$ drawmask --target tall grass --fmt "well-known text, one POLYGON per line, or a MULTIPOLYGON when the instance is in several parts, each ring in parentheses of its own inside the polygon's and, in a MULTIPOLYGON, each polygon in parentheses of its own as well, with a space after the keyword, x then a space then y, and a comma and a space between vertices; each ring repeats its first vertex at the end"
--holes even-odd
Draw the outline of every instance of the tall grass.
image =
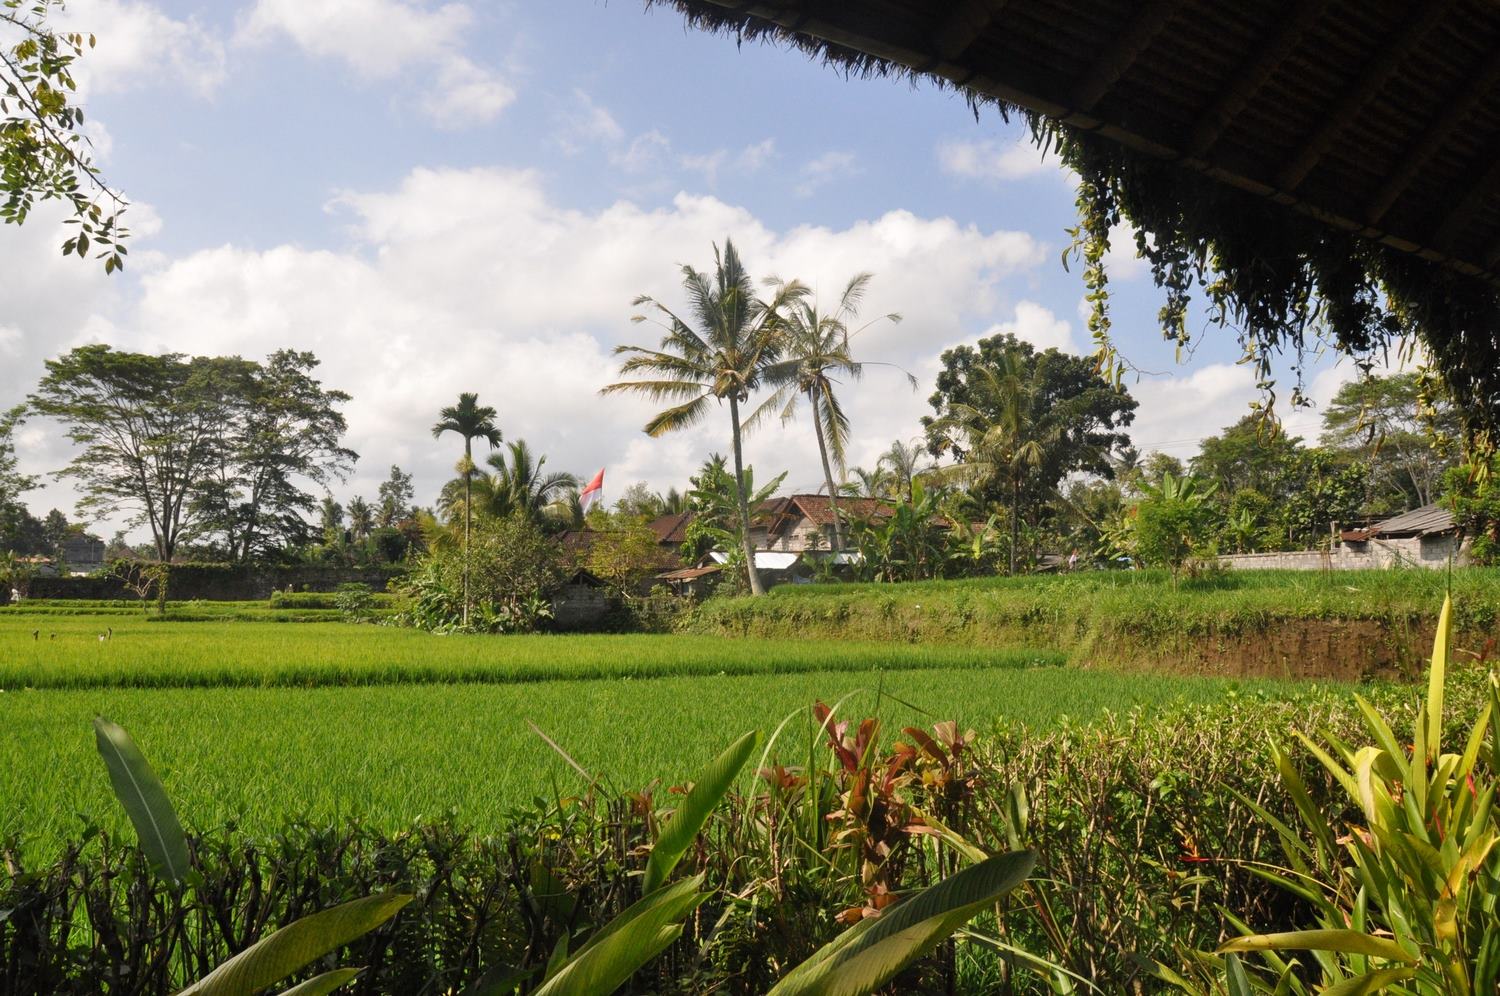
POLYGON ((90 617, 51 619, 39 629, 34 620, 0 619, 0 688, 205 687, 363 685, 409 682, 505 683, 596 678, 859 672, 876 670, 973 667, 1008 668, 1061 663, 1065 657, 1056 651, 955 647, 905 647, 866 642, 783 640, 749 643, 702 636, 645 635, 511 636, 456 635, 438 636, 414 630, 341 624, 284 626, 237 623, 177 624, 90 617))
MULTIPOLYGON (((462 824, 489 825, 520 804, 584 790, 584 779, 528 728, 533 721, 588 771, 621 791, 690 777, 702 744, 720 742, 725 729, 773 729, 792 711, 853 693, 848 714, 880 715, 890 730, 952 718, 983 731, 1097 718, 1107 710, 1156 709, 1173 702, 1222 702, 1235 683, 1076 672, 1063 669, 1020 670, 960 668, 858 675, 828 673, 554 681, 523 685, 413 685, 384 687, 115 689, 12 691, 0 695, 0 836, 19 834, 27 853, 49 855, 88 820, 121 830, 124 826, 86 732, 94 716, 104 714, 131 730, 160 773, 172 798, 206 830, 232 825, 269 833, 293 818, 320 824, 356 819, 388 832, 452 811, 462 824)), ((1277 693, 1288 686, 1254 685, 1277 693)))

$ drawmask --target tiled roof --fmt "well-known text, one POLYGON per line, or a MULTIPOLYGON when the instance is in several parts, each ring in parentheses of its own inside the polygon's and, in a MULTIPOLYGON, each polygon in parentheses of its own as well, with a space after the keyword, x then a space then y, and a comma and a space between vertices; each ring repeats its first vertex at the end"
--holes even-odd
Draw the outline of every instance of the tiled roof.
POLYGON ((693 512, 684 512, 680 513, 662 515, 652 520, 648 525, 661 544, 679 545, 686 540, 686 529, 693 519, 693 512))

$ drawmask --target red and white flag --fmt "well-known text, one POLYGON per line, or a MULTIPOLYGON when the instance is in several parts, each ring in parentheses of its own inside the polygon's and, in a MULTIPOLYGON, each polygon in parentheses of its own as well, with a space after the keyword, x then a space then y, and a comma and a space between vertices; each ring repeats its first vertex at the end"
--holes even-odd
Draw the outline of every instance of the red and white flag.
POLYGON ((592 503, 602 497, 602 492, 605 470, 601 469, 582 490, 579 495, 579 500, 581 508, 586 511, 592 503))

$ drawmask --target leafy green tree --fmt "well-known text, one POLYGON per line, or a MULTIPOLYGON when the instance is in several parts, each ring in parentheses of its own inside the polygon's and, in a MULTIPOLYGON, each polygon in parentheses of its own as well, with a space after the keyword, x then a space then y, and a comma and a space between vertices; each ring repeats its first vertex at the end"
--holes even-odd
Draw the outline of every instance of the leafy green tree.
POLYGON ((1349 522, 1359 514, 1368 490, 1368 466, 1361 462, 1351 463, 1326 449, 1312 449, 1299 454, 1287 472, 1294 483, 1284 489, 1288 495, 1280 507, 1289 540, 1300 546, 1326 545, 1339 524, 1349 522))
POLYGON ((440 410, 438 422, 432 427, 433 438, 440 438, 444 433, 452 432, 460 436, 464 443, 464 455, 459 467, 464 483, 464 556, 465 564, 463 590, 464 607, 463 624, 467 629, 469 597, 467 555, 472 529, 472 482, 475 470, 472 455, 472 443, 476 438, 488 442, 492 449, 501 443, 501 433, 495 423, 496 410, 492 407, 478 405, 476 393, 462 392, 457 406, 447 406, 440 410))
POLYGON ((132 524, 148 525, 160 560, 169 563, 180 542, 197 532, 199 507, 194 503, 218 458, 220 435, 233 407, 226 383, 227 364, 210 358, 118 352, 103 344, 83 346, 45 364, 47 373, 30 399, 32 410, 63 422, 69 439, 82 448, 70 464, 54 476, 73 478, 84 495, 78 508, 87 517, 126 513, 132 524))
POLYGON ((645 481, 637 481, 626 488, 615 502, 613 508, 615 512, 628 516, 650 518, 663 514, 664 502, 662 496, 652 492, 645 481))
POLYGON ((1455 520, 1465 536, 1471 538, 1471 555, 1477 564, 1489 566, 1500 565, 1500 456, 1491 456, 1487 459, 1474 459, 1448 470, 1444 480, 1443 501, 1453 509, 1455 520))
POLYGON ((4 0, 0 5, 0 25, 5 27, 5 46, 0 56, 0 178, 0 216, 6 223, 23 224, 38 200, 58 200, 70 206, 76 232, 63 243, 62 253, 103 259, 106 274, 122 267, 126 251, 121 242, 129 233, 119 222, 125 206, 123 198, 109 187, 91 161, 88 141, 83 134, 84 112, 70 100, 76 89, 71 64, 94 44, 94 38, 77 33, 57 33, 47 25, 47 16, 63 0, 4 0))
POLYGON ((379 486, 376 519, 376 528, 387 529, 396 527, 398 523, 412 519, 415 512, 414 501, 415 495, 412 475, 401 470, 399 466, 392 464, 387 480, 379 486))
POLYGON ((1109 479, 1114 475, 1111 455, 1130 443, 1124 429, 1133 421, 1136 402, 1128 393, 1100 376, 1091 360, 1050 349, 1040 352, 1013 335, 1003 334, 943 352, 936 391, 928 401, 938 414, 923 418, 930 453, 952 455, 961 466, 947 476, 957 476, 984 505, 1002 501, 1010 510, 1012 546, 1011 571, 1015 571, 1021 519, 1034 520, 1065 477, 1079 472, 1109 479))
POLYGON ((312 374, 319 362, 311 352, 280 350, 259 364, 235 358, 226 362, 227 415, 214 448, 215 458, 207 479, 194 501, 200 531, 220 536, 230 559, 243 562, 303 543, 307 538, 306 516, 315 510, 315 500, 307 485, 323 487, 345 479, 359 455, 341 444, 348 424, 337 408, 351 399, 347 393, 325 388, 312 374))
POLYGON ((913 481, 910 499, 898 495, 888 514, 867 520, 854 519, 853 535, 861 556, 861 570, 868 580, 887 582, 922 580, 941 576, 947 566, 949 555, 949 540, 938 520, 939 510, 936 494, 928 490, 919 478, 913 481))
POLYGON ((14 432, 24 420, 24 407, 19 406, 0 413, 0 548, 23 554, 33 553, 41 526, 21 502, 21 495, 37 486, 37 478, 19 472, 14 440, 14 432))
MULTIPOLYGON (((616 353, 628 356, 621 368, 622 376, 639 378, 608 385, 600 393, 632 392, 643 394, 657 402, 676 402, 651 418, 643 430, 654 437, 696 425, 709 415, 713 402, 728 402, 734 470, 740 502, 739 514, 742 548, 752 592, 758 596, 764 592, 749 544, 750 512, 744 474, 742 438, 745 427, 740 410, 760 385, 765 371, 781 357, 781 317, 790 305, 806 294, 806 288, 796 283, 777 283, 771 299, 756 298, 751 280, 731 242, 726 239, 722 253, 715 245, 715 273, 702 273, 685 264, 680 271, 696 328, 647 295, 636 298, 635 305, 652 307, 665 334, 658 348, 628 345, 616 347, 616 353)), ((640 313, 631 320, 638 322, 653 320, 640 313)))
POLYGON ((1395 514, 1437 501, 1447 470, 1458 462, 1456 458, 1463 435, 1461 417, 1454 405, 1416 371, 1383 376, 1373 375, 1343 384, 1322 416, 1324 446, 1347 454, 1369 466, 1370 491, 1365 508, 1374 514, 1395 514))
POLYGON ((650 529, 646 518, 628 512, 616 511, 601 517, 602 521, 591 516, 591 524, 597 533, 585 556, 583 566, 619 591, 634 592, 650 577, 663 568, 664 552, 655 533, 650 529))
POLYGON ((1293 482, 1287 471, 1305 450, 1300 437, 1292 437, 1282 430, 1280 424, 1255 414, 1248 414, 1218 434, 1202 440, 1199 453, 1190 460, 1191 474, 1215 484, 1219 494, 1225 498, 1243 489, 1255 490, 1274 500, 1285 499, 1293 482))
MULTIPOLYGON (((814 432, 832 512, 833 543, 836 549, 844 548, 843 527, 833 469, 838 468, 840 480, 845 476, 849 420, 834 388, 841 376, 857 381, 871 362, 854 360, 850 342, 873 322, 851 331, 847 325, 857 317, 859 307, 872 274, 860 273, 849 281, 832 313, 822 313, 809 295, 790 299, 782 317, 782 359, 766 368, 765 381, 778 389, 761 408, 761 412, 779 408, 783 424, 795 418, 799 401, 805 397, 811 410, 814 432)), ((883 318, 899 323, 901 315, 892 313, 883 318)), ((905 374, 914 390, 918 384, 915 377, 905 374)))
POLYGON ((1142 498, 1135 507, 1133 519, 1133 544, 1135 554, 1143 564, 1168 567, 1175 583, 1179 573, 1190 558, 1200 553, 1209 539, 1215 514, 1212 498, 1219 485, 1192 477, 1178 478, 1168 473, 1159 484, 1144 484, 1142 498))
MULTIPOLYGON (((443 631, 458 629, 492 632, 525 632, 533 630, 551 613, 545 599, 562 580, 562 553, 533 520, 523 515, 497 517, 482 514, 471 534, 471 558, 454 549, 456 544, 434 533, 430 551, 413 569, 403 588, 411 604, 406 621, 423 628, 443 631), (473 595, 473 605, 467 604, 465 591, 473 595)), ((436 530, 448 531, 452 527, 434 526, 436 530)))

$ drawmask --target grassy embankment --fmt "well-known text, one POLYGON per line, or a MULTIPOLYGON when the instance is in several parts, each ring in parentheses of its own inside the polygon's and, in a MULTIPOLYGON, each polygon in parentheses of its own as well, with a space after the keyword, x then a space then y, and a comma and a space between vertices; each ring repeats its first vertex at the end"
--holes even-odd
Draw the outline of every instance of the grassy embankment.
MULTIPOLYGON (((1431 645, 1432 628, 1451 576, 1439 570, 1339 572, 1237 571, 1173 584, 1163 572, 1093 572, 1047 577, 997 578, 882 585, 866 584, 782 586, 763 599, 710 600, 698 612, 690 628, 701 635, 878 640, 920 645, 1048 646, 1069 652, 1071 662, 1211 674, 1351 678, 1416 671, 1431 645)), ((1500 613, 1500 569, 1462 569, 1451 574, 1458 639, 1477 648, 1496 631, 1500 613)))

